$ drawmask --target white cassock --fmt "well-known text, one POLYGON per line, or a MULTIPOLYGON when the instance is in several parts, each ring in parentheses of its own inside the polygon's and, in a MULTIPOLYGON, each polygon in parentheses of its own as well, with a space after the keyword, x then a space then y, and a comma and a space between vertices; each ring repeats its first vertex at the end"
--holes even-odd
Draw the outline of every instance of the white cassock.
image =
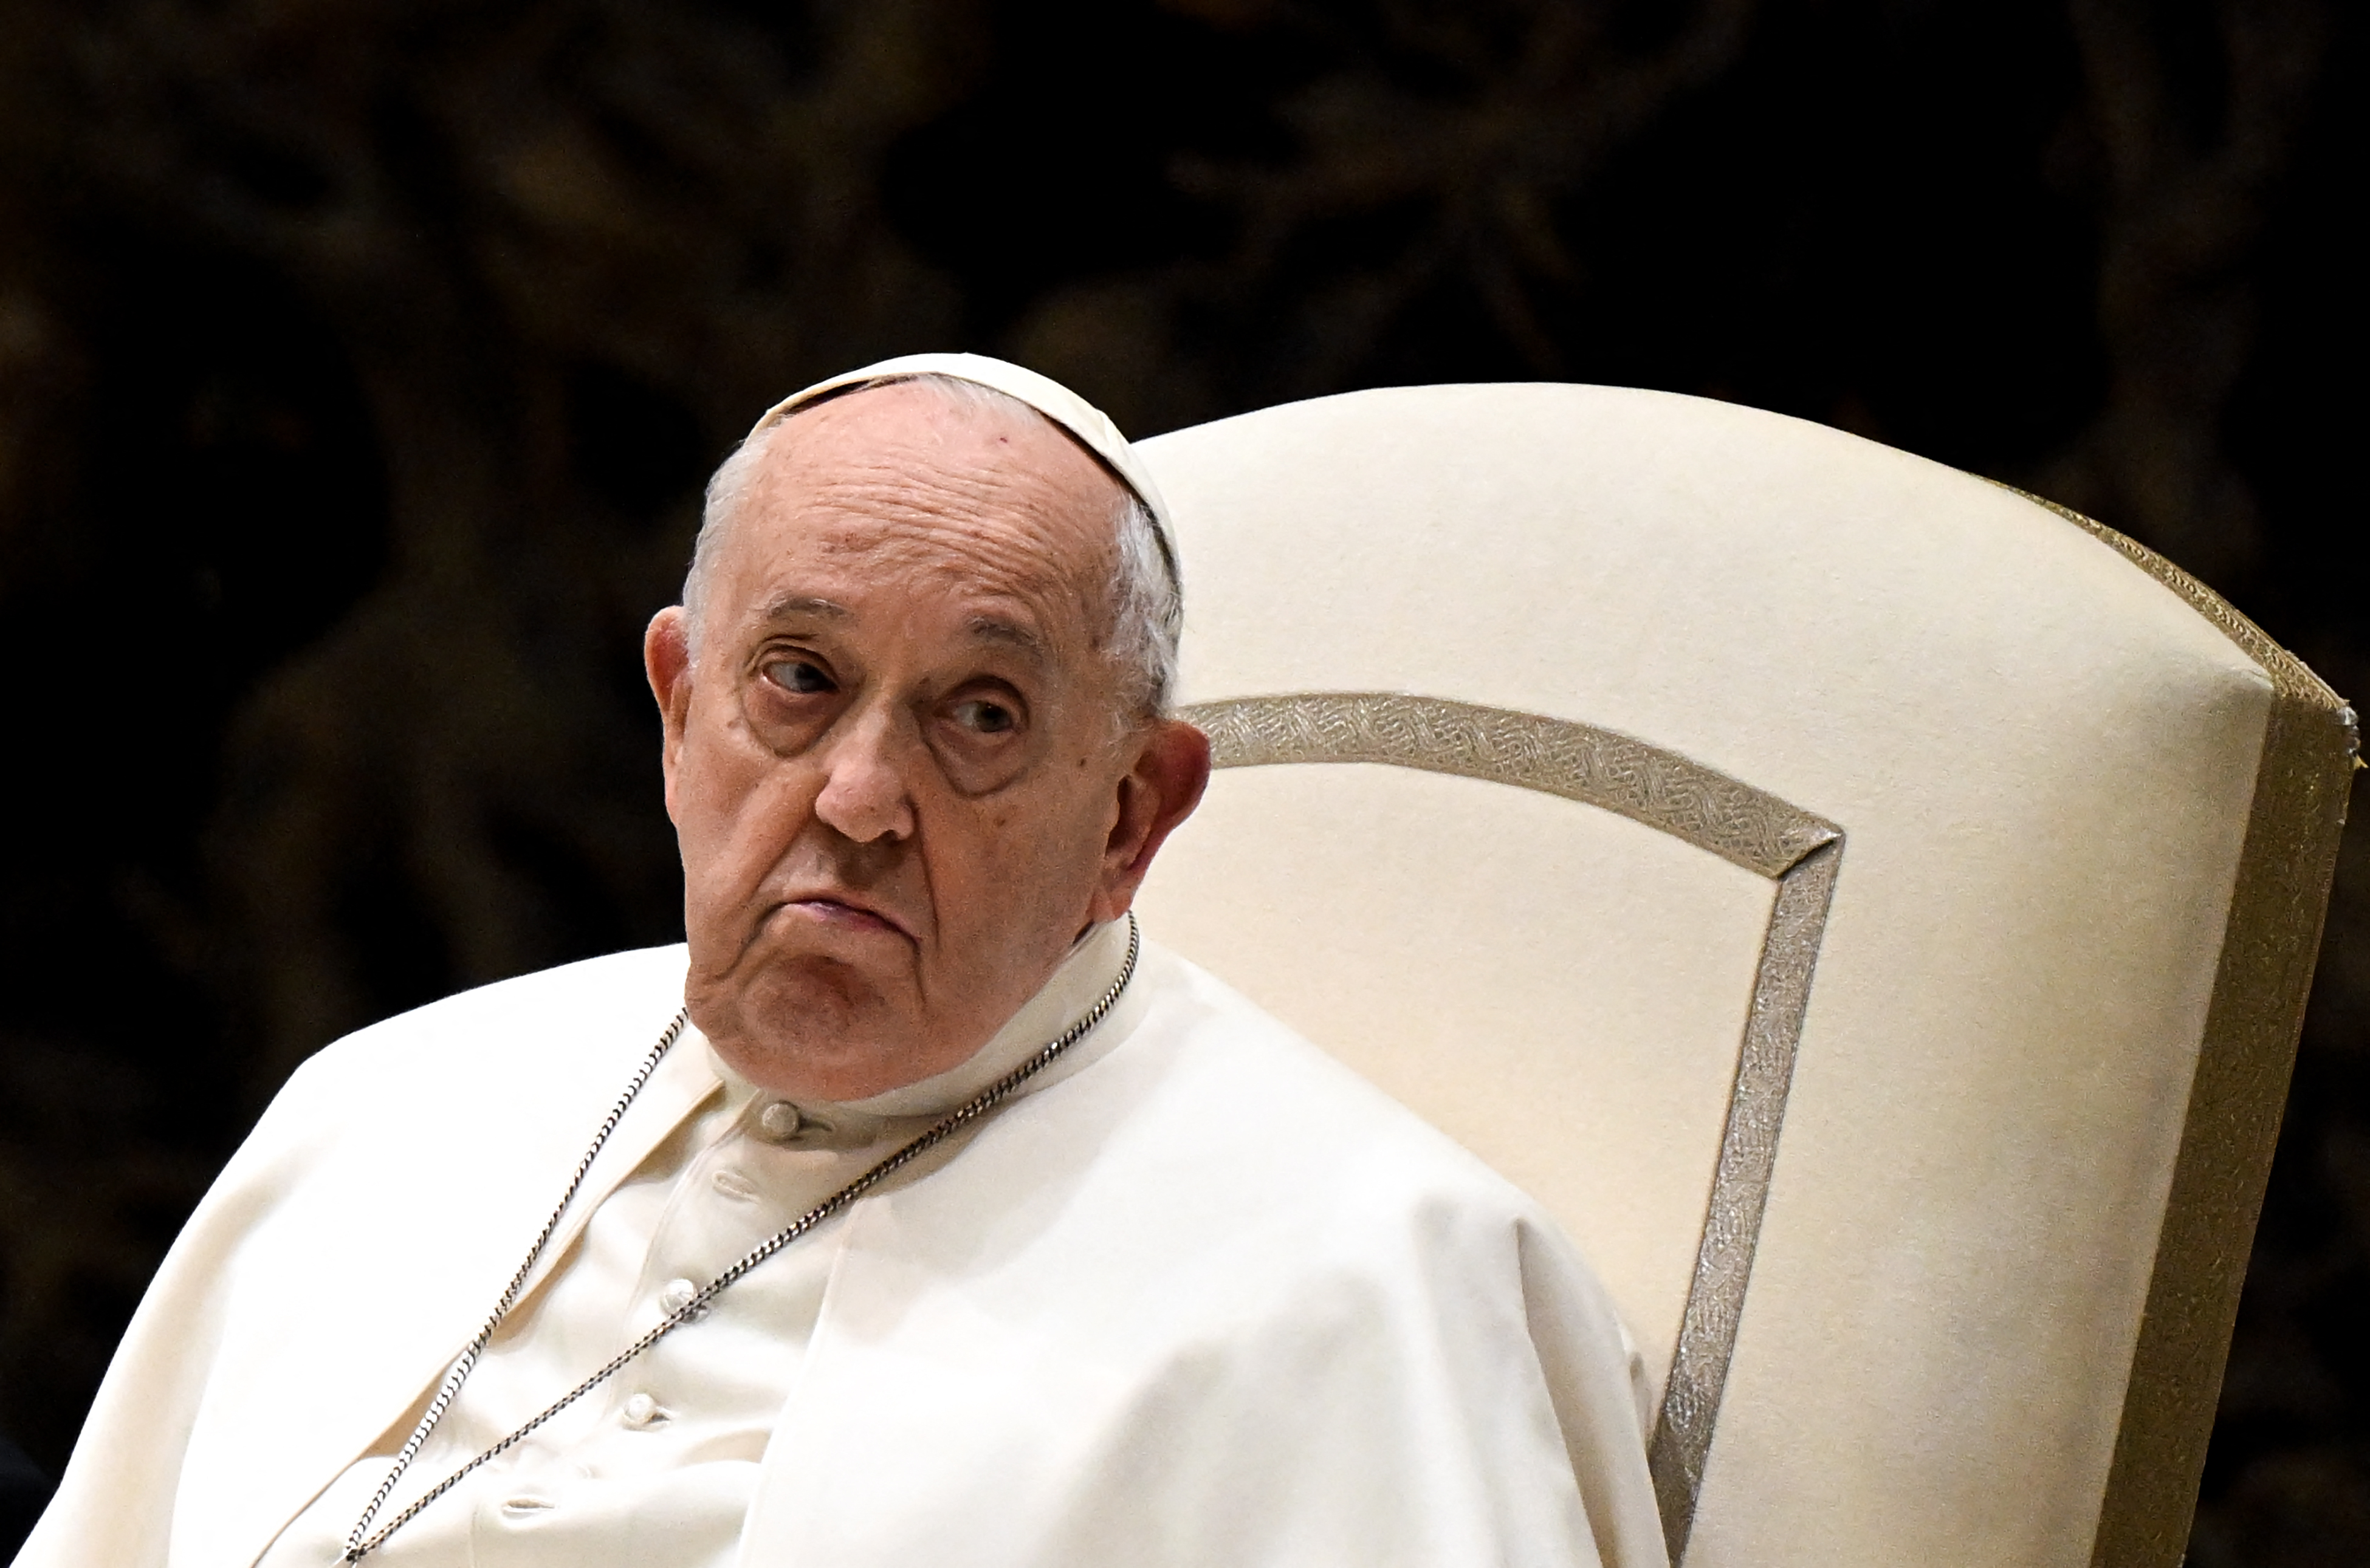
MULTIPOLYGON (((1133 980, 1106 1020, 972 1133, 767 1261, 616 1378, 407 1523, 373 1559, 389 1568, 1055 1567, 1662 1564, 1636 1359, 1599 1285, 1538 1207, 1443 1136, 1197 967, 1148 944, 1133 980)), ((320 1053, 293 1078, 180 1236, 128 1332, 60 1488, 18 1568, 321 1568, 331 1562, 457 1349, 482 1322, 603 1117, 680 1003, 685 959, 680 947, 618 955, 471 991, 361 1032, 320 1053)), ((606 1146, 523 1298, 381 1516, 381 1520, 598 1368, 725 1265, 1056 1036, 1110 986, 1127 945, 1121 921, 1088 933, 1042 992, 963 1068, 872 1101, 787 1110, 728 1073, 695 1031, 668 1055, 606 1146)))

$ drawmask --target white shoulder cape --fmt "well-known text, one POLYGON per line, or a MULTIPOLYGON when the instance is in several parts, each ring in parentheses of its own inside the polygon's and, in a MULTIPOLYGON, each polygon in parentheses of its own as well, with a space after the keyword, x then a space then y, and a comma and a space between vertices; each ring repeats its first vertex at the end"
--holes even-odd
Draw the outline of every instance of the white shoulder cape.
MULTIPOLYGON (((1458 1147, 1202 971, 1148 946, 1111 1046, 1081 1070, 1011 1103, 939 1171, 860 1203, 805 1242, 838 1250, 804 1372, 778 1418, 742 1542, 750 1568, 1147 1568, 1206 1564, 1645 1566, 1665 1562, 1644 1455, 1634 1361, 1603 1290, 1537 1207, 1458 1147)), ((483 988, 364 1030, 321 1052, 292 1079, 180 1235, 128 1331, 54 1501, 17 1561, 20 1568, 232 1568, 251 1563, 283 1526, 420 1398, 484 1316, 608 1106, 680 1002, 685 959, 680 947, 619 955, 483 988)), ((652 1087, 620 1127, 575 1208, 575 1224, 687 1111, 652 1087)))

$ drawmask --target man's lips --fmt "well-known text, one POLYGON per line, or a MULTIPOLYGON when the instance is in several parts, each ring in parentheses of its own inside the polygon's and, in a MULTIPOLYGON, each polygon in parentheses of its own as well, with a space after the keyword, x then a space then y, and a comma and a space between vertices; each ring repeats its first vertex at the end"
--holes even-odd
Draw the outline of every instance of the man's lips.
POLYGON ((782 907, 829 926, 844 930, 881 932, 914 940, 912 933, 899 921, 870 905, 847 898, 823 893, 789 898, 782 907))

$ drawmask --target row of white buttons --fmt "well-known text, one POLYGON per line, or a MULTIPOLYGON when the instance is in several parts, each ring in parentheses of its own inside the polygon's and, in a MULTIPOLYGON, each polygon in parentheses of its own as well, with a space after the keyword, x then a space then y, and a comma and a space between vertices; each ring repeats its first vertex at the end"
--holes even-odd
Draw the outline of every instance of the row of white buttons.
MULTIPOLYGON (((758 1117, 762 1131, 774 1140, 786 1141, 795 1136, 807 1125, 796 1106, 787 1102, 775 1102, 765 1106, 758 1117)), ((638 1391, 627 1398, 619 1410, 621 1423, 639 1431, 664 1424, 671 1417, 650 1392, 638 1391)), ((737 1201, 754 1201, 759 1194, 755 1185, 737 1170, 719 1168, 711 1176, 711 1185, 720 1195, 737 1201)), ((696 1282, 680 1276, 666 1283, 657 1297, 662 1311, 671 1315, 688 1304, 699 1290, 696 1282)), ((513 1496, 500 1505, 504 1513, 513 1517, 527 1517, 556 1506, 548 1498, 529 1494, 513 1496)))

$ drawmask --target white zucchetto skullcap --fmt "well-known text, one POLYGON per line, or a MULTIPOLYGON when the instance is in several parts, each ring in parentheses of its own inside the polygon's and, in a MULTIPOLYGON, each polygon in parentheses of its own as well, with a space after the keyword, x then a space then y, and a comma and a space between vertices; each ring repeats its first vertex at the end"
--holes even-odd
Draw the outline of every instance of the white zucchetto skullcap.
POLYGON ((839 390, 888 378, 938 375, 986 386, 1018 399, 1064 429, 1102 461, 1143 502, 1151 514, 1173 568, 1176 555, 1168 512, 1150 475, 1111 419, 1076 393, 1039 372, 1002 360, 968 353, 923 353, 898 357, 827 378, 786 398, 766 412, 749 433, 751 441, 800 407, 839 390))

